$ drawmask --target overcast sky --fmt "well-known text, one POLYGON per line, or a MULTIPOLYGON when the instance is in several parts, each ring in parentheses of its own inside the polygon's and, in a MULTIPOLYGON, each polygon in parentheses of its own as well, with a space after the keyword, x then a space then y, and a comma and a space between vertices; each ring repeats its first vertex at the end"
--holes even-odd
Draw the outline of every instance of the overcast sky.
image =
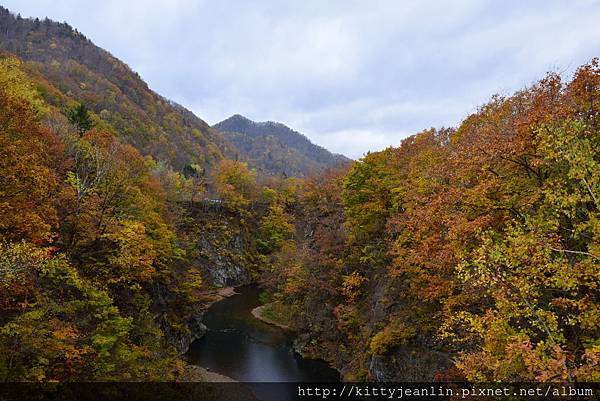
POLYGON ((90 1, 74 0, 0 0, 5 7, 22 15, 65 21, 133 68, 157 92, 182 104, 212 125, 237 112, 257 121, 269 120, 280 121, 305 134, 313 141, 333 151, 357 158, 367 151, 398 144, 401 139, 424 128, 456 125, 495 93, 506 94, 530 84, 550 70, 559 71, 570 77, 577 66, 600 54, 600 1, 473 1, 467 0, 437 1, 331 1, 121 0, 90 1))

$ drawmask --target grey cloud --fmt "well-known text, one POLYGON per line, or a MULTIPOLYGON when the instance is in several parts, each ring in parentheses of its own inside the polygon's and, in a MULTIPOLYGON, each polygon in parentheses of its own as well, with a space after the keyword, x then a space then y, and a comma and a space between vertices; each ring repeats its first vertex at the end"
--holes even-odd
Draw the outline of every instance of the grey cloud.
POLYGON ((398 143, 405 136, 431 126, 453 126, 496 92, 507 94, 531 83, 553 68, 570 75, 577 66, 600 54, 600 4, 596 1, 384 1, 259 1, 154 1, 140 0, 99 2, 68 0, 5 0, 6 7, 25 16, 46 16, 59 21, 65 20, 131 66, 158 92, 188 107, 211 124, 237 112, 253 119, 281 121, 306 134, 315 142, 352 157, 398 143))

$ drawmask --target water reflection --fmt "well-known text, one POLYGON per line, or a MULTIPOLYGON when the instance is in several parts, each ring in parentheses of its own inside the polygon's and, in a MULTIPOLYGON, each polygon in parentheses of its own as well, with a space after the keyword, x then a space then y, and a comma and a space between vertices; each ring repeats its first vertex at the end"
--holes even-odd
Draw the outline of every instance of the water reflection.
POLYGON ((250 313, 253 308, 259 305, 258 296, 260 290, 255 286, 247 286, 236 289, 241 293, 215 304, 205 314, 204 322, 210 330, 206 336, 192 344, 188 355, 191 361, 196 364, 239 381, 252 382, 300 382, 339 381, 339 374, 321 361, 304 360, 291 349, 292 338, 283 330, 255 319, 250 313))

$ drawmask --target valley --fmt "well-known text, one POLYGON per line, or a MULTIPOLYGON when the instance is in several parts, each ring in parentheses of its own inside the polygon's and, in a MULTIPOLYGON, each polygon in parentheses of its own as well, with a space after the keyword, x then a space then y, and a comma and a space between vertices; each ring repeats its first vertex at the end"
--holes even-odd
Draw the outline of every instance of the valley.
POLYGON ((553 72, 514 94, 492 97, 454 127, 424 129, 383 150, 367 153, 357 161, 328 151, 280 122, 255 122, 238 114, 212 126, 190 111, 153 91, 136 72, 66 23, 22 18, 0 7, 0 382, 187 382, 228 377, 240 381, 424 382, 445 381, 493 382, 600 381, 600 173, 600 62, 595 57, 567 78, 553 72), (289 331, 255 318, 251 311, 262 305, 265 319, 289 327, 289 331))

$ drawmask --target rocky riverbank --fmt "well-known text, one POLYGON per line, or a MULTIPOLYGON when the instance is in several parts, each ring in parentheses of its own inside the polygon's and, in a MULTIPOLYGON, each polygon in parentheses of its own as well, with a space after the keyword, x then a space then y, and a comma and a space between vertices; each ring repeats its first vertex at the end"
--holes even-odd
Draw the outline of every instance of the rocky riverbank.
POLYGON ((221 288, 213 288, 205 292, 198 298, 202 300, 199 304, 198 310, 188 319, 186 326, 187 330, 175 330, 170 323, 166 314, 161 317, 161 321, 163 329, 170 343, 174 345, 179 354, 184 354, 188 351, 189 347, 192 342, 201 338, 205 335, 208 329, 202 321, 204 313, 213 304, 236 294, 234 287, 223 287, 221 288))
POLYGON ((187 365, 184 373, 179 379, 184 382, 221 382, 226 383, 233 382, 237 382, 237 381, 227 376, 216 373, 202 367, 194 365, 187 365))
POLYGON ((285 330, 292 331, 292 328, 288 325, 273 318, 272 316, 271 309, 274 305, 274 303, 269 303, 264 305, 256 307, 251 312, 254 317, 268 324, 276 326, 285 330))
POLYGON ((251 389, 246 384, 238 382, 230 377, 216 373, 204 368, 193 365, 187 365, 182 375, 178 378, 179 390, 189 398, 185 399, 208 399, 216 401, 227 401, 231 400, 248 401, 259 401, 251 389))

